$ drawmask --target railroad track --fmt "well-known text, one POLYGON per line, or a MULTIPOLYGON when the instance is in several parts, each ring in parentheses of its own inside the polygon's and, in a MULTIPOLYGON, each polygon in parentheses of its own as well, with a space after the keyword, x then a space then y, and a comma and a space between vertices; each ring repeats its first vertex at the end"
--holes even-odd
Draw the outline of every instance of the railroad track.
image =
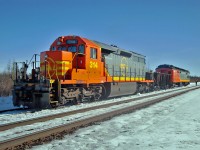
MULTIPOLYGON (((33 113, 42 110, 40 109, 36 109, 22 108, 12 108, 14 109, 0 110, 0 114, 2 114, 6 112, 20 111, 19 112, 22 113, 20 112, 22 110, 26 112, 26 111, 31 112, 33 113)), ((66 107, 67 106, 63 106, 56 108, 57 109, 62 109, 66 107)), ((173 90, 173 91, 177 91, 182 90, 182 88, 180 89, 173 90)), ((163 93, 168 93, 172 91, 167 91, 163 93)), ((151 96, 159 95, 159 93, 158 93, 154 95, 151 96)), ((191 87, 186 87, 183 89, 189 88, 191 87)), ((144 96, 144 98, 148 97, 149 96, 144 96)), ((0 131, 2 131, 1 128, 0 126, 0 131)), ((83 103, 87 103, 89 102, 85 102, 83 103)), ((25 125, 28 125, 28 121, 27 124, 25 125)), ((51 109, 54 110, 54 109, 55 108, 51 109)), ((107 100, 102 100, 105 101, 107 100)), ((37 121, 37 118, 36 119, 37 121)))
MULTIPOLYGON (((57 118, 60 118, 68 116, 75 114, 82 113, 93 110, 104 108, 110 107, 115 105, 119 105, 125 103, 129 103, 135 101, 141 100, 147 98, 156 97, 154 96, 158 96, 162 93, 155 93, 157 94, 148 95, 140 97, 129 99, 121 101, 111 102, 112 103, 103 104, 91 107, 89 107, 81 109, 65 112, 49 115, 35 118, 23 120, 9 123, 0 125, 0 131, 3 131, 17 127, 22 126, 28 125, 39 122, 43 122, 57 118)), ((184 89, 176 89, 178 90, 168 91, 164 92, 164 94, 165 94, 182 90, 184 89)), ((185 89, 187 89, 186 87, 185 89)))
MULTIPOLYGON (((12 108, 14 109, 0 110, 0 114, 3 114, 7 112, 19 111, 20 112, 22 110, 26 110, 24 111, 28 110, 29 112, 33 112, 33 113, 39 110, 39 111, 42 109, 35 110, 27 108, 12 108)), ((67 106, 62 106, 57 109, 62 109, 66 107, 67 106)), ((176 89, 178 90, 174 90, 174 91, 178 91, 183 89, 176 89)), ((166 93, 171 92, 169 91, 165 92, 163 93, 166 93)), ((184 88, 188 88, 190 87, 186 87, 184 88)), ((2 131, 1 128, 0 131, 2 131)), ((87 103, 87 102, 86 101, 86 103, 87 103)))
MULTIPOLYGON (((23 149, 28 147, 32 145, 39 144, 43 142, 49 141, 55 138, 61 137, 66 134, 70 133, 79 128, 93 124, 96 122, 98 122, 106 120, 118 115, 131 112, 135 110, 147 107, 151 105, 170 98, 180 95, 195 89, 200 88, 200 87, 196 87, 194 88, 193 88, 182 91, 177 92, 173 94, 163 96, 158 98, 154 98, 153 100, 149 100, 141 103, 126 107, 115 110, 97 115, 78 120, 73 121, 73 122, 46 129, 29 134, 24 135, 14 138, 3 141, 0 142, 0 149, 13 148, 19 149, 23 149)), ((88 111, 112 106, 113 105, 119 105, 125 103, 130 103, 131 101, 135 101, 136 99, 130 99, 131 100, 120 101, 119 103, 117 102, 110 104, 105 104, 101 106, 98 106, 75 111, 71 112, 66 112, 69 113, 81 113, 81 111, 88 111)), ((138 100, 142 98, 146 98, 150 96, 144 96, 146 97, 136 98, 138 100)), ((154 96, 158 94, 153 94, 154 96)), ((60 115, 62 114, 58 114, 56 115, 60 115)))

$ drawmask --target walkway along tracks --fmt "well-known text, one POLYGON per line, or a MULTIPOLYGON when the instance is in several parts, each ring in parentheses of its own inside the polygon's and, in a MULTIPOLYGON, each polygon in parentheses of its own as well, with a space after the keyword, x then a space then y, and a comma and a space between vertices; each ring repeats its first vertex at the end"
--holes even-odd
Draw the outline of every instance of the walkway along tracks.
MULTIPOLYGON (((17 127, 22 126, 28 125, 39 122, 43 122, 51 120, 57 118, 65 117, 71 115, 86 112, 92 110, 98 109, 105 108, 116 105, 119 105, 124 103, 128 103, 134 101, 141 100, 143 99, 152 97, 160 95, 162 93, 155 93, 157 94, 148 95, 140 97, 134 98, 129 99, 121 101, 113 102, 105 104, 97 105, 98 106, 89 107, 81 109, 79 109, 71 111, 59 113, 51 115, 39 117, 38 118, 34 118, 25 120, 22 120, 17 122, 13 122, 6 124, 4 124, 0 125, 0 131, 3 131, 17 127)), ((184 89, 179 89, 177 90, 164 92, 163 94, 165 94, 176 91, 182 90, 184 89)))
POLYGON ((142 103, 137 104, 135 105, 120 109, 116 110, 106 113, 101 114, 93 117, 91 117, 70 123, 51 128, 36 132, 26 135, 0 142, 0 149, 12 148, 17 149, 23 149, 28 147, 32 145, 39 144, 48 141, 52 141, 50 140, 58 138, 68 133, 71 133, 77 129, 94 124, 94 123, 99 122, 110 119, 112 117, 127 113, 134 111, 138 109, 144 108, 156 103, 185 93, 195 89, 200 88, 200 87, 195 87, 197 88, 190 89, 186 91, 182 91, 174 94, 161 97, 142 103))

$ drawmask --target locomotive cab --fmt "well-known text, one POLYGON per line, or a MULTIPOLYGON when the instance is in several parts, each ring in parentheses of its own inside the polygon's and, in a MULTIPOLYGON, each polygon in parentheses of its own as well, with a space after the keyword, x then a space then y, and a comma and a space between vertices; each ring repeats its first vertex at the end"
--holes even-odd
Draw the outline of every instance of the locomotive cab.
POLYGON ((96 44, 91 41, 87 39, 76 36, 66 36, 64 37, 60 37, 54 41, 52 45, 50 46, 50 50, 41 52, 40 62, 41 70, 41 76, 45 76, 46 79, 50 80, 51 86, 50 90, 51 92, 50 101, 52 102, 64 104, 68 101, 76 101, 81 98, 81 99, 95 97, 93 98, 98 99, 101 97, 102 89, 99 85, 94 85, 98 83, 104 82, 102 70, 103 70, 103 64, 101 61, 101 50, 96 44))
POLYGON ((101 49, 95 45, 95 44, 88 40, 77 36, 67 36, 65 37, 60 37, 56 40, 55 40, 51 46, 49 51, 42 52, 41 55, 41 72, 43 76, 44 76, 46 72, 46 77, 51 80, 51 79, 55 79, 62 80, 63 85, 64 84, 73 83, 78 83, 78 82, 87 84, 92 83, 99 82, 101 75, 102 64, 101 61, 101 49), (45 64, 46 66, 46 71, 45 68, 45 64))

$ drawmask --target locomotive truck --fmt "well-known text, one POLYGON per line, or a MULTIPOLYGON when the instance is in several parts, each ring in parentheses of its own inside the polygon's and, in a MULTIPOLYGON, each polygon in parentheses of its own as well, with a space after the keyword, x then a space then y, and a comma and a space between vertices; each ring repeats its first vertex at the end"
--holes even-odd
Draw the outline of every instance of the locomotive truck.
POLYGON ((146 70, 145 56, 135 52, 122 49, 114 45, 110 45, 78 36, 60 36, 50 46, 49 50, 41 52, 40 57, 40 65, 36 67, 37 61, 37 56, 35 53, 35 61, 33 61, 33 66, 31 75, 27 73, 28 66, 27 63, 23 63, 22 68, 18 70, 18 65, 16 62, 16 78, 13 89, 13 102, 14 106, 18 106, 22 105, 31 108, 41 108, 56 107, 70 102, 75 104, 82 101, 94 101, 111 97, 124 95, 151 91, 160 88, 166 88, 174 86, 174 82, 186 85, 189 83, 189 71, 175 67, 164 65, 157 68, 156 72, 151 72, 146 70), (182 80, 172 80, 175 76, 179 76, 179 78, 185 78, 182 80), (176 73, 169 70, 179 70, 182 72, 176 73))

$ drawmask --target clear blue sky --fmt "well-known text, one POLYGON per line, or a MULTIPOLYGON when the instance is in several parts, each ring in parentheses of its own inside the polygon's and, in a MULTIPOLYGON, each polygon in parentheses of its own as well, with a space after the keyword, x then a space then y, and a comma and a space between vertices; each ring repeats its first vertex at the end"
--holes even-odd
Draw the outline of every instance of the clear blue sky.
POLYGON ((0 0, 0 71, 4 70, 9 60, 21 61, 30 59, 34 53, 38 53, 48 49, 50 45, 58 36, 67 35, 77 35, 109 44, 113 44, 125 49, 134 51, 142 54, 147 57, 147 65, 154 70, 159 64, 170 64, 190 70, 192 75, 200 75, 200 0, 0 0))

